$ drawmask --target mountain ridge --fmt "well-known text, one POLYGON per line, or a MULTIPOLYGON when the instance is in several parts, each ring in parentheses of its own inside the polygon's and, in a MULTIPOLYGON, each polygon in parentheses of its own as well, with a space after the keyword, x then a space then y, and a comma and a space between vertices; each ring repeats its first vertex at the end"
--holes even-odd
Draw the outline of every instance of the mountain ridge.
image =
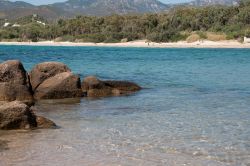
MULTIPOLYGON (((77 15, 100 16, 115 14, 127 14, 132 13, 136 14, 141 13, 158 13, 169 9, 174 6, 178 6, 178 4, 174 5, 168 5, 163 3, 158 0, 69 0, 65 2, 61 2, 45 5, 36 6, 22 1, 18 1, 14 2, 7 0, 0 0, 0 19, 15 19, 21 17, 27 16, 28 15, 37 14, 49 20, 55 20, 61 18, 69 18, 73 17, 77 15)), ((181 5, 202 6, 206 6, 219 4, 220 5, 237 5, 239 2, 239 0, 194 0, 189 3, 185 3, 181 5)))
POLYGON ((195 1, 191 1, 190 4, 190 5, 197 6, 204 6, 219 5, 228 5, 226 6, 234 5, 238 5, 240 2, 240 0, 193 0, 195 1))
POLYGON ((94 15, 109 15, 114 13, 118 14, 139 13, 152 12, 156 12, 156 13, 164 10, 168 8, 168 5, 164 4, 157 0, 68 0, 68 1, 60 3, 55 3, 51 5, 50 6, 61 9, 68 12, 73 13, 75 12, 79 14, 94 15))
POLYGON ((169 8, 169 5, 164 4, 157 0, 69 0, 65 2, 37 6, 21 1, 12 2, 7 0, 0 0, 0 18, 5 19, 3 18, 11 19, 25 16, 33 14, 37 14, 42 16, 48 19, 52 19, 65 18, 72 17, 78 15, 82 15, 101 16, 115 14, 141 13, 155 13, 163 11, 169 8))

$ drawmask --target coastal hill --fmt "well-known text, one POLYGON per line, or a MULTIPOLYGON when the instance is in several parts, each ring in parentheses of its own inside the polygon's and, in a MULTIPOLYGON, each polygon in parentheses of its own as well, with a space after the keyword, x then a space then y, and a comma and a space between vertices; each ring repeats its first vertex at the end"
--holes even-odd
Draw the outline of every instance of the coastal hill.
MULTIPOLYGON (((57 42, 64 41, 76 42, 113 43, 125 42, 139 40, 145 40, 155 42, 170 42, 183 41, 185 40, 190 43, 203 40, 217 41, 226 40, 237 40, 243 42, 244 38, 250 36, 250 20, 250 0, 246 0, 235 6, 226 6, 221 5, 205 7, 181 6, 177 6, 165 12, 156 13, 136 14, 120 14, 100 16, 88 16, 83 14, 76 17, 64 19, 50 20, 42 14, 50 14, 48 11, 40 14, 35 14, 12 20, 0 19, 0 41, 31 41, 35 42, 40 41, 50 41, 52 40, 57 42)), ((34 10, 41 11, 40 9, 56 9, 53 5, 42 7, 44 6, 34 7, 34 10)), ((31 7, 19 7, 20 11, 31 7)), ((90 0, 88 5, 93 7, 94 5, 90 0)), ((79 8, 80 12, 80 7, 76 5, 75 8, 79 8)), ((135 0, 133 2, 141 2, 135 0)), ((109 2, 115 2, 110 0, 109 2)))
POLYGON ((53 21, 59 18, 71 18, 77 15, 100 16, 104 16, 114 14, 145 13, 157 13, 165 11, 179 5, 196 6, 201 6, 218 5, 216 4, 225 5, 235 5, 239 4, 239 0, 194 0, 189 3, 179 4, 165 4, 157 0, 69 0, 65 2, 51 4, 38 6, 33 5, 22 1, 18 1, 14 2, 7 0, 0 0, 0 19, 14 19, 30 15, 35 14, 39 15, 49 20, 53 21))
POLYGON ((164 4, 157 0, 146 0, 148 1, 142 0, 69 0, 65 2, 46 5, 36 6, 21 1, 13 2, 6 0, 0 0, 0 18, 15 19, 19 17, 23 17, 28 15, 37 14, 47 19, 52 20, 60 18, 67 18, 72 17, 78 15, 84 15, 101 16, 113 14, 118 14, 139 13, 154 13, 164 11, 171 6, 164 4))

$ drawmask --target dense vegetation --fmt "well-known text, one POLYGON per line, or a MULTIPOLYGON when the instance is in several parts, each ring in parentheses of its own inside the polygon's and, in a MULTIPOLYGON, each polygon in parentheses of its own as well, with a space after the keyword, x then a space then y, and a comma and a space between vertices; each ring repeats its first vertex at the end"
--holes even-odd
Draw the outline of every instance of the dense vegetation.
POLYGON ((49 40, 63 41, 84 42, 113 42, 128 41, 140 39, 146 39, 150 41, 163 42, 183 40, 190 39, 188 40, 203 39, 210 38, 215 40, 226 39, 242 39, 243 36, 250 36, 250 0, 240 2, 242 3, 238 6, 233 6, 229 7, 223 6, 213 6, 200 8, 188 7, 178 7, 164 13, 156 14, 130 15, 114 15, 102 17, 86 16, 79 16, 73 19, 59 20, 53 23, 49 23, 37 16, 31 16, 19 19, 12 22, 21 26, 11 26, 3 27, 3 23, 7 21, 0 20, 1 27, 0 32, 0 40, 36 41, 49 40))

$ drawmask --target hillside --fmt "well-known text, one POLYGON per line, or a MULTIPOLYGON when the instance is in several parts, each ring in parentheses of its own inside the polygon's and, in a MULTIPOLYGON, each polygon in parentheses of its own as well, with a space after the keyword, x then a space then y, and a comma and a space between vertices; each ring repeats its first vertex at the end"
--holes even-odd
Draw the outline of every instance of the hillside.
MULTIPOLYGON (((0 19, 14 19, 34 14, 37 14, 45 18, 50 21, 56 20, 60 18, 71 18, 77 15, 100 16, 104 16, 114 14, 144 13, 158 13, 169 9, 180 4, 171 5, 167 5, 162 3, 158 0, 69 0, 65 2, 51 4, 49 5, 35 6, 31 4, 21 1, 13 2, 6 0, 0 0, 0 19)), ((201 6, 220 5, 228 5, 226 6, 234 5, 238 5, 240 0, 194 0, 189 3, 185 3, 180 5, 186 5, 197 6, 197 7, 201 6)))
POLYGON ((35 6, 28 3, 20 1, 15 2, 11 2, 7 0, 0 0, 0 10, 10 10, 18 8, 32 8, 35 6))
POLYGON ((243 37, 250 35, 250 0, 248 2, 240 4, 239 6, 220 6, 198 7, 192 7, 188 6, 184 7, 178 7, 173 10, 158 14, 153 13, 149 14, 127 15, 116 15, 96 17, 97 16, 78 16, 72 19, 61 19, 56 22, 47 22, 38 16, 24 17, 8 24, 1 22, 5 24, 0 29, 0 40, 5 41, 38 41, 51 40, 60 41, 83 42, 95 42, 93 43, 105 42, 110 43, 123 41, 145 40, 157 42, 170 42, 184 40, 191 42, 207 39, 213 41, 232 39, 242 41, 243 37))
POLYGON ((48 5, 36 6, 22 1, 12 2, 8 0, 0 0, 0 19, 4 19, 15 20, 15 19, 31 15, 36 14, 44 18, 50 22, 55 21, 61 18, 72 18, 77 15, 96 16, 105 16, 115 14, 127 14, 134 13, 132 14, 145 13, 159 13, 165 11, 169 11, 169 9, 174 8, 179 5, 184 6, 196 6, 194 7, 217 5, 225 5, 227 6, 238 5, 240 0, 195 0, 189 3, 180 4, 168 5, 162 3, 158 0, 69 0, 65 2, 60 3, 56 3, 48 5))
POLYGON ((37 14, 44 17, 49 20, 54 20, 60 18, 67 18, 82 14, 86 15, 99 16, 114 14, 142 13, 154 13, 166 10, 169 6, 162 3, 157 0, 71 0, 61 3, 57 3, 49 5, 35 6, 21 1, 15 2, 11 2, 7 0, 0 0, 0 19, 6 18, 9 19, 15 19, 19 17, 23 17, 28 15, 37 14))
POLYGON ((68 17, 69 15, 69 14, 57 9, 51 7, 46 5, 42 6, 35 6, 28 3, 22 2, 23 1, 12 2, 5 0, 0 0, 0 19, 18 19, 16 18, 24 17, 30 15, 37 14, 44 17, 49 20, 53 20, 58 18, 61 17, 68 17))

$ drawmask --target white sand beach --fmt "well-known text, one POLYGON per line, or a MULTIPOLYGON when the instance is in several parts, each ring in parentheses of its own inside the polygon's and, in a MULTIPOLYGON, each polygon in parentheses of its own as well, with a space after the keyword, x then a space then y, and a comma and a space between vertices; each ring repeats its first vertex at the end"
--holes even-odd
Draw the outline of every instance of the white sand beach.
POLYGON ((170 43, 162 43, 148 42, 145 40, 137 40, 139 41, 135 41, 120 43, 85 43, 65 42, 44 41, 42 42, 0 42, 0 45, 15 45, 36 46, 90 46, 111 47, 136 47, 163 48, 250 48, 250 43, 241 43, 235 40, 217 41, 208 41, 208 40, 193 42, 194 43, 189 43, 185 41, 174 42, 170 43))

